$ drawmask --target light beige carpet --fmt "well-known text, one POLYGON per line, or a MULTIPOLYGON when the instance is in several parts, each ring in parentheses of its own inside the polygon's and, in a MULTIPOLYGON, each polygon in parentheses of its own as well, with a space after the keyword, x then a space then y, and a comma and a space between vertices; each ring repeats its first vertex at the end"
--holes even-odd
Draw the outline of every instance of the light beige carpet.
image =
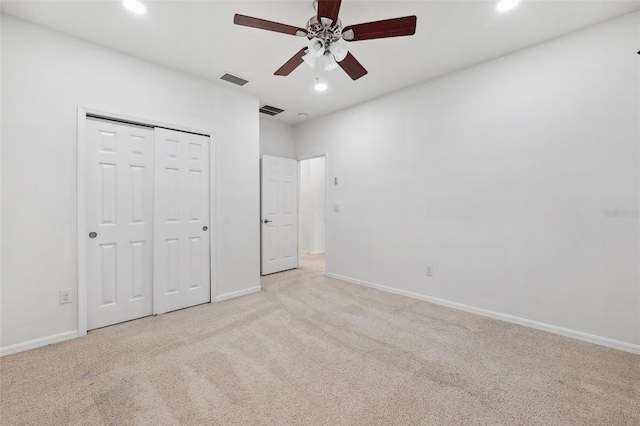
POLYGON ((263 278, 263 292, 216 304, 209 304, 155 317, 151 317, 90 332, 87 337, 1 358, 1 425, 36 424, 150 424, 244 424, 410 425, 430 424, 640 425, 640 357, 542 332, 330 279, 322 275, 320 263, 312 261, 308 267, 263 278))

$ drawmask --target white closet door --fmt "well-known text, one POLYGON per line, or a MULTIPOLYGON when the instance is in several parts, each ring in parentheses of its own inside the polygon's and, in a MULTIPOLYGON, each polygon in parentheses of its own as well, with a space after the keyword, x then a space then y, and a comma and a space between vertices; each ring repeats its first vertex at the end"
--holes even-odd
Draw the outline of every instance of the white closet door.
POLYGON ((154 314, 162 313, 203 303, 210 302, 210 268, 209 235, 209 137, 164 129, 156 128, 155 138, 154 243, 154 314))
POLYGON ((85 236, 87 242, 87 329, 93 329, 146 316, 152 314, 153 202, 153 150, 154 130, 147 128, 94 119, 87 119, 87 167, 87 227, 85 236))

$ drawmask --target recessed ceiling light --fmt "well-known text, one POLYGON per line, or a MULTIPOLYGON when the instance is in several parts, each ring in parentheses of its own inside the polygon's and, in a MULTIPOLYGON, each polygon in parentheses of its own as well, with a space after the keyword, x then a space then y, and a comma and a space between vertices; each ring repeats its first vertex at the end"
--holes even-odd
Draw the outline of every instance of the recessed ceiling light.
POLYGON ((502 0, 496 5, 496 10, 500 12, 504 12, 512 9, 517 6, 520 2, 520 0, 502 0))
POLYGON ((146 13, 146 7, 140 1, 136 0, 123 0, 123 3, 126 8, 130 11, 137 14, 142 14, 146 13))
POLYGON ((316 79, 316 83, 314 87, 316 91, 324 91, 327 89, 327 85, 323 83, 322 83, 318 81, 320 80, 316 79))
POLYGON ((298 113, 297 116, 301 119, 303 119, 307 118, 308 115, 305 113, 298 113))

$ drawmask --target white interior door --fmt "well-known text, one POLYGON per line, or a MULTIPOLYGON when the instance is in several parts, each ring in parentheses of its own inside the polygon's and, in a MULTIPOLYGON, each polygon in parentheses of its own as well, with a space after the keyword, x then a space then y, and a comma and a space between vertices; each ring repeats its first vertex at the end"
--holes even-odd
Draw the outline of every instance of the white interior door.
POLYGON ((154 129, 95 119, 87 119, 86 149, 87 191, 86 229, 87 247, 87 329, 93 329, 150 315, 152 310, 153 203, 153 149, 154 129))
POLYGON ((209 224, 209 138, 204 136, 164 129, 156 128, 155 138, 154 221, 154 313, 158 314, 199 304, 209 302, 211 283, 210 275, 209 224))
POLYGON ((261 226, 262 248, 261 254, 262 260, 261 275, 269 274, 298 267, 298 220, 297 201, 298 191, 297 160, 268 156, 264 155, 262 159, 261 180, 261 200, 262 222, 261 226))

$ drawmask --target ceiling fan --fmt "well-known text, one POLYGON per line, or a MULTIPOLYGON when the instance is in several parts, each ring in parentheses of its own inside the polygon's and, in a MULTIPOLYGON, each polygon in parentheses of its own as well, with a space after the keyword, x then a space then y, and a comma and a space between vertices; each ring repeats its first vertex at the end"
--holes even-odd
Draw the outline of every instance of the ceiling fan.
POLYGON ((238 14, 234 15, 234 24, 307 38, 311 41, 299 51, 273 74, 283 76, 287 76, 301 64, 306 61, 312 67, 316 65, 317 61, 321 60, 326 71, 340 66, 354 81, 367 74, 367 71, 343 45, 336 43, 340 39, 348 42, 411 35, 415 34, 417 16, 409 16, 370 22, 343 27, 342 22, 338 17, 341 0, 320 0, 314 2, 317 12, 316 16, 311 17, 304 28, 297 27, 243 15, 238 14))

